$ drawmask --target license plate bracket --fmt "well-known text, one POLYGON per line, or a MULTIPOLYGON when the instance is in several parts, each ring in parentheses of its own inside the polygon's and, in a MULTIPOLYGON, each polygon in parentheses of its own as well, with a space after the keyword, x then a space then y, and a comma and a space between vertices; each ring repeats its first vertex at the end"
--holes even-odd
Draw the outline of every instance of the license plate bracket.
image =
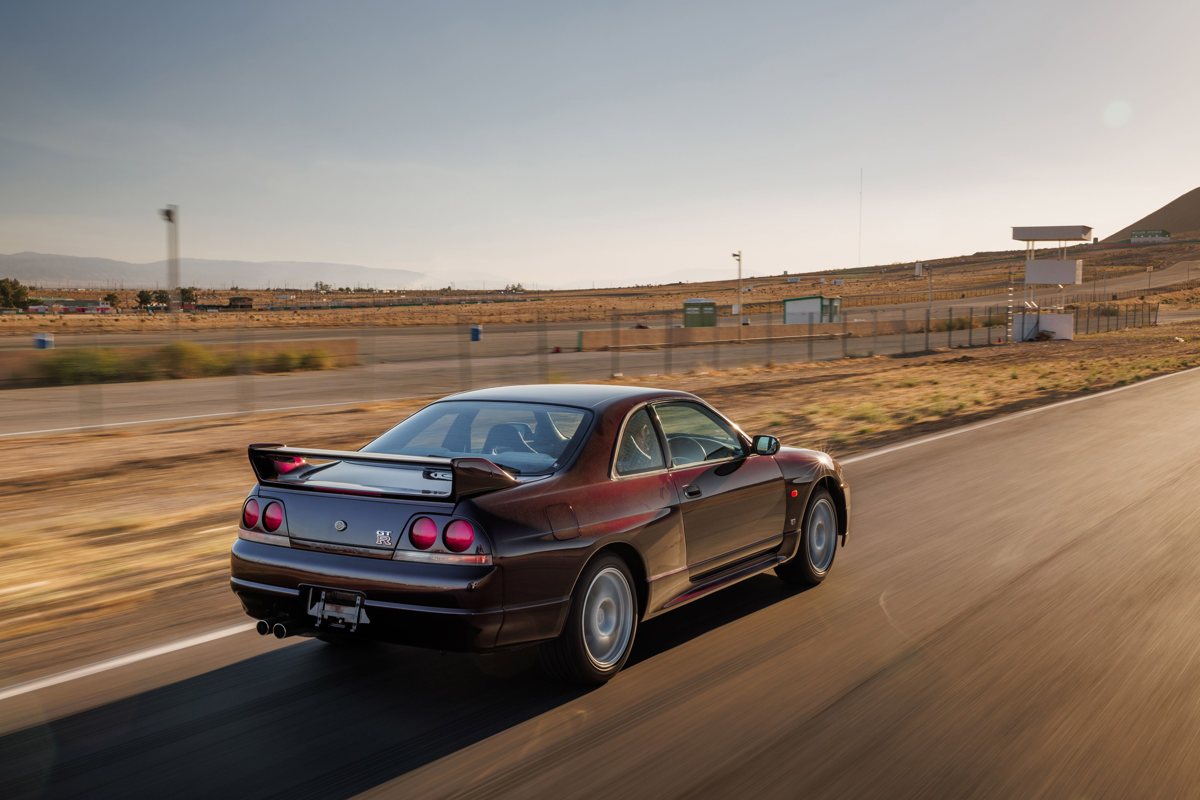
POLYGON ((359 626, 370 622, 365 609, 365 597, 360 593, 314 587, 310 587, 307 608, 307 613, 316 618, 315 628, 325 627, 348 630, 353 633, 359 626))

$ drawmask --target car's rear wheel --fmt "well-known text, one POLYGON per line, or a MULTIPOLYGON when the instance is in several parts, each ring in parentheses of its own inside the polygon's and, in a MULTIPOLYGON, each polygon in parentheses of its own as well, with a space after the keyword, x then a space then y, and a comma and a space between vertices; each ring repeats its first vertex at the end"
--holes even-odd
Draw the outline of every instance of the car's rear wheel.
POLYGON ((799 546, 793 558, 776 568, 776 574, 786 581, 802 585, 817 585, 825 579, 832 565, 836 552, 838 532, 838 514, 837 507, 829 491, 823 487, 814 490, 805 513, 799 546))
POLYGON ((622 559, 613 555, 605 555, 588 564, 573 592, 566 626, 558 638, 542 646, 542 663, 551 674, 561 679, 592 684, 601 684, 607 681, 623 667, 630 654, 636 632, 638 612, 636 595, 630 571, 622 559))

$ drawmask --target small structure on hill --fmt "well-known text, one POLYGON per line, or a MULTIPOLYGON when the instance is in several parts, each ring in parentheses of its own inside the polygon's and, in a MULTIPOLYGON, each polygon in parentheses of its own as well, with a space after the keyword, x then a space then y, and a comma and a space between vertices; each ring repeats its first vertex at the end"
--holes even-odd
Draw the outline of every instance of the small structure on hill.
MULTIPOLYGON (((1037 285, 1082 285, 1082 259, 1066 259, 1066 241, 1091 241, 1093 229, 1088 225, 1055 226, 1012 227, 1013 239, 1027 244, 1027 255, 1024 284, 1029 289, 1037 285), (1038 242, 1055 242, 1059 245, 1059 259, 1035 259, 1038 242)), ((1054 338, 1073 339, 1074 315, 1066 313, 1043 314, 1031 298, 1025 301, 1026 309, 1036 310, 1036 314, 1021 313, 1021 330, 1014 330, 1015 321, 1010 291, 1008 318, 1009 340, 1025 341, 1036 338, 1045 331, 1054 338)))
POLYGON ((784 300, 784 324, 823 323, 833 323, 840 322, 841 298, 818 295, 784 300))
POLYGON ((701 298, 696 298, 683 301, 684 328, 697 327, 715 327, 717 323, 716 302, 701 298))

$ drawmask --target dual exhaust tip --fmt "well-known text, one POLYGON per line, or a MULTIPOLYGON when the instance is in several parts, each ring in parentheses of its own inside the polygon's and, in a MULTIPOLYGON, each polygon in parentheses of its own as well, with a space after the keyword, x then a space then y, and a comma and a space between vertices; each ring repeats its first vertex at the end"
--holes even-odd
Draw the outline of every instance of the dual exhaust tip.
POLYGON ((277 639, 283 639, 296 634, 302 628, 297 621, 287 617, 277 617, 275 618, 258 620, 256 624, 256 630, 258 634, 265 636, 272 633, 277 639))

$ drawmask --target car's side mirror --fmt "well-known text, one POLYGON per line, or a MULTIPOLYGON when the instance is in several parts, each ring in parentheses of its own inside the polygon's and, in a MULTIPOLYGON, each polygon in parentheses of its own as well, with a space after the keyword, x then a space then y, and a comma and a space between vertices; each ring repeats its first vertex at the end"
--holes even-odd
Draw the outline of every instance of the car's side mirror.
POLYGON ((758 435, 753 438, 753 453, 756 455, 775 455, 780 449, 780 441, 775 437, 767 435, 758 435))

